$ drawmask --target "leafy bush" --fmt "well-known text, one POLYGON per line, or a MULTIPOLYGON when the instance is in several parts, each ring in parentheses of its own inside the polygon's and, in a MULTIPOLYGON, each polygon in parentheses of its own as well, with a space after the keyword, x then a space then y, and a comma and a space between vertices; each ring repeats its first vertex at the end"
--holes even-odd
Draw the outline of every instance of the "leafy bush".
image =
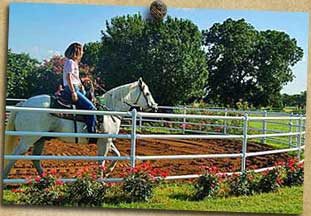
POLYGON ((304 163, 298 163, 298 161, 294 159, 292 159, 288 161, 285 166, 286 177, 284 180, 284 185, 289 186, 295 186, 302 185, 304 180, 304 166, 303 168, 304 163))
POLYGON ((236 196, 247 195, 245 196, 256 194, 254 193, 258 192, 258 188, 257 185, 259 180, 258 175, 257 175, 253 172, 245 172, 240 175, 238 174, 232 175, 232 176, 228 178, 228 182, 230 189, 229 194, 235 196, 236 196))
MULTIPOLYGON (((67 203, 74 205, 85 205, 96 206, 101 204, 104 200, 107 189, 109 184, 103 183, 105 182, 98 181, 98 177, 97 173, 91 173, 88 168, 84 167, 83 169, 78 172, 76 177, 77 179, 76 181, 68 185, 67 189, 66 202, 67 203)), ((106 169, 103 166, 102 169, 106 169)))
POLYGON ((211 168, 209 167, 202 167, 204 168, 204 172, 198 179, 195 185, 195 187, 197 191, 195 195, 194 194, 194 199, 198 200, 202 200, 206 197, 210 197, 214 196, 217 192, 219 188, 220 184, 220 178, 217 174, 217 167, 213 166, 211 168))
POLYGON ((168 175, 169 171, 162 171, 158 169, 155 169, 147 162, 128 170, 127 170, 122 174, 124 178, 123 190, 128 198, 130 202, 143 201, 148 201, 152 196, 152 191, 155 186, 164 178, 168 175))
POLYGON ((271 170, 265 171, 263 172, 261 177, 258 183, 258 190, 261 192, 266 192, 266 193, 270 192, 274 192, 276 191, 283 185, 284 181, 283 182, 284 174, 284 168, 282 167, 276 167, 271 170))
POLYGON ((26 186, 21 189, 15 190, 21 194, 18 204, 37 205, 60 205, 64 198, 65 192, 63 182, 54 176, 56 170, 53 170, 49 173, 44 173, 40 176, 36 176, 36 177, 32 179, 28 179, 26 186))

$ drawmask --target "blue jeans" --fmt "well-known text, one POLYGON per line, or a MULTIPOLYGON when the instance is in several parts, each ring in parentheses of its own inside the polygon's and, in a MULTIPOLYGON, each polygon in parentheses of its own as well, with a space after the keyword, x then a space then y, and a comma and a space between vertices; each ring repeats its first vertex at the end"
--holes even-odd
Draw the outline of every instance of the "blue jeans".
MULTIPOLYGON (((85 96, 85 92, 83 92, 79 89, 78 85, 74 85, 74 87, 78 97, 78 101, 75 102, 75 104, 77 109, 92 110, 96 110, 96 108, 92 102, 85 96)), ((96 115, 85 115, 85 122, 87 126, 87 129, 89 133, 95 133, 96 131, 96 115)), ((65 85, 64 90, 64 96, 66 100, 72 101, 72 94, 69 87, 65 85)))

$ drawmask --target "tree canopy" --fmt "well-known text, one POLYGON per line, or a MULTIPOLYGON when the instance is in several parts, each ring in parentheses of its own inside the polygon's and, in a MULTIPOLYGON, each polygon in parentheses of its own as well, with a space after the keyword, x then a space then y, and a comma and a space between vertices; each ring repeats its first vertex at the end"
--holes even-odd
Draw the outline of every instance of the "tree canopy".
MULTIPOLYGON (((175 104, 186 103, 199 97, 203 96, 208 74, 206 64, 205 54, 202 48, 202 35, 197 26, 190 21, 186 20, 168 17, 164 22, 153 22, 149 20, 145 20, 139 15, 127 16, 117 17, 106 23, 106 31, 102 31, 102 37, 101 44, 96 44, 97 52, 87 53, 86 51, 84 61, 92 66, 91 59, 98 59, 97 65, 95 73, 103 78, 108 89, 136 80, 141 76, 149 86, 157 102, 161 104, 171 105, 175 104), (100 54, 100 58, 96 57, 100 54)), ((85 47, 95 46, 94 44, 90 44, 85 47)))
POLYGON ((228 18, 223 24, 218 23, 214 24, 210 29, 204 31, 204 42, 207 52, 206 56, 209 73, 208 84, 208 99, 217 103, 233 105, 240 100, 246 101, 256 106, 264 106, 276 103, 280 95, 280 91, 284 85, 293 80, 294 76, 291 67, 301 60, 303 55, 303 50, 297 46, 297 41, 293 39, 286 33, 272 30, 262 31, 257 30, 243 19, 236 21, 228 18))
POLYGON ((39 63, 36 59, 31 58, 28 54, 22 53, 21 54, 13 53, 9 48, 8 52, 7 71, 7 97, 14 98, 26 98, 30 96, 32 82, 30 78, 34 74, 39 63))

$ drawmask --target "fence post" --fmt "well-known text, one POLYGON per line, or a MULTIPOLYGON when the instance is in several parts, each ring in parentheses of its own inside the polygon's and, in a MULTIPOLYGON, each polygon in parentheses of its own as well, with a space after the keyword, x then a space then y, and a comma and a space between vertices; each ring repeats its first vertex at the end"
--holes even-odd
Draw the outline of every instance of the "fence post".
MULTIPOLYGON (((266 135, 267 127, 267 123, 266 119, 263 119, 262 132, 262 134, 266 135)), ((262 139, 262 144, 266 144, 266 138, 265 135, 262 139)), ((265 110, 263 114, 263 117, 267 117, 267 111, 265 110)))
POLYGON ((142 131, 142 116, 140 116, 139 119, 139 127, 141 133, 142 131))
MULTIPOLYGON (((227 119, 224 119, 224 132, 223 130, 224 134, 227 134, 227 119)), ((225 109, 225 116, 226 118, 228 114, 228 110, 226 107, 225 109)))
POLYGON ((299 115, 299 131, 297 143, 298 148, 298 152, 297 156, 299 162, 300 161, 301 153, 301 148, 302 132, 302 115, 299 115))
POLYGON ((248 114, 246 113, 244 114, 243 125, 243 134, 242 151, 241 167, 241 171, 244 172, 246 171, 246 160, 247 154, 246 156, 247 150, 247 141, 248 125, 248 114))
POLYGON ((131 162, 131 168, 133 168, 135 167, 136 157, 136 127, 137 113, 136 109, 133 109, 131 112, 132 116, 132 120, 131 137, 131 156, 130 154, 131 162))
MULTIPOLYGON (((300 128, 300 119, 296 120, 295 121, 295 129, 296 127, 295 132, 299 132, 300 128)), ((296 147, 298 147, 299 138, 299 134, 297 135, 296 136, 296 147)), ((295 117, 299 117, 301 115, 297 114, 296 113, 295 117)))
MULTIPOLYGON (((290 119, 289 126, 289 132, 292 133, 293 131, 293 126, 292 128, 293 123, 292 119, 290 119)), ((289 147, 292 147, 292 144, 293 138, 291 134, 289 137, 289 147)), ((293 117, 293 112, 291 112, 290 117, 293 117)))
MULTIPOLYGON (((186 126, 186 117, 184 117, 183 120, 182 126, 183 134, 185 134, 186 126)), ((187 107, 183 107, 183 114, 186 115, 187 113, 187 107)))

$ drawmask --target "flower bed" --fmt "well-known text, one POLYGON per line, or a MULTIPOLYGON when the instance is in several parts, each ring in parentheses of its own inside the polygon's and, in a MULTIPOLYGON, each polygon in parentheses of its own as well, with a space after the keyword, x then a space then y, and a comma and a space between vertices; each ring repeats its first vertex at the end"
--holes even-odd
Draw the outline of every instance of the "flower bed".
MULTIPOLYGON (((99 167, 93 166, 84 168, 76 173, 76 182, 64 183, 55 177, 56 171, 52 170, 48 173, 44 173, 40 176, 33 178, 29 178, 26 185, 12 189, 12 192, 19 194, 17 204, 36 205, 59 205, 82 206, 98 206, 104 203, 112 203, 117 199, 121 199, 126 202, 142 202, 149 201, 153 194, 154 188, 161 184, 169 172, 154 168, 147 162, 130 169, 125 170, 122 174, 124 181, 121 183, 105 183, 100 177, 99 173, 105 173, 105 167, 99 167)), ((236 174, 229 176, 219 173, 217 167, 201 167, 202 171, 201 176, 193 183, 196 192, 189 197, 189 200, 201 200, 207 198, 249 195, 278 191, 281 187, 303 185, 304 164, 292 159, 285 163, 283 162, 275 163, 275 168, 261 173, 247 172, 240 174, 236 174)))

